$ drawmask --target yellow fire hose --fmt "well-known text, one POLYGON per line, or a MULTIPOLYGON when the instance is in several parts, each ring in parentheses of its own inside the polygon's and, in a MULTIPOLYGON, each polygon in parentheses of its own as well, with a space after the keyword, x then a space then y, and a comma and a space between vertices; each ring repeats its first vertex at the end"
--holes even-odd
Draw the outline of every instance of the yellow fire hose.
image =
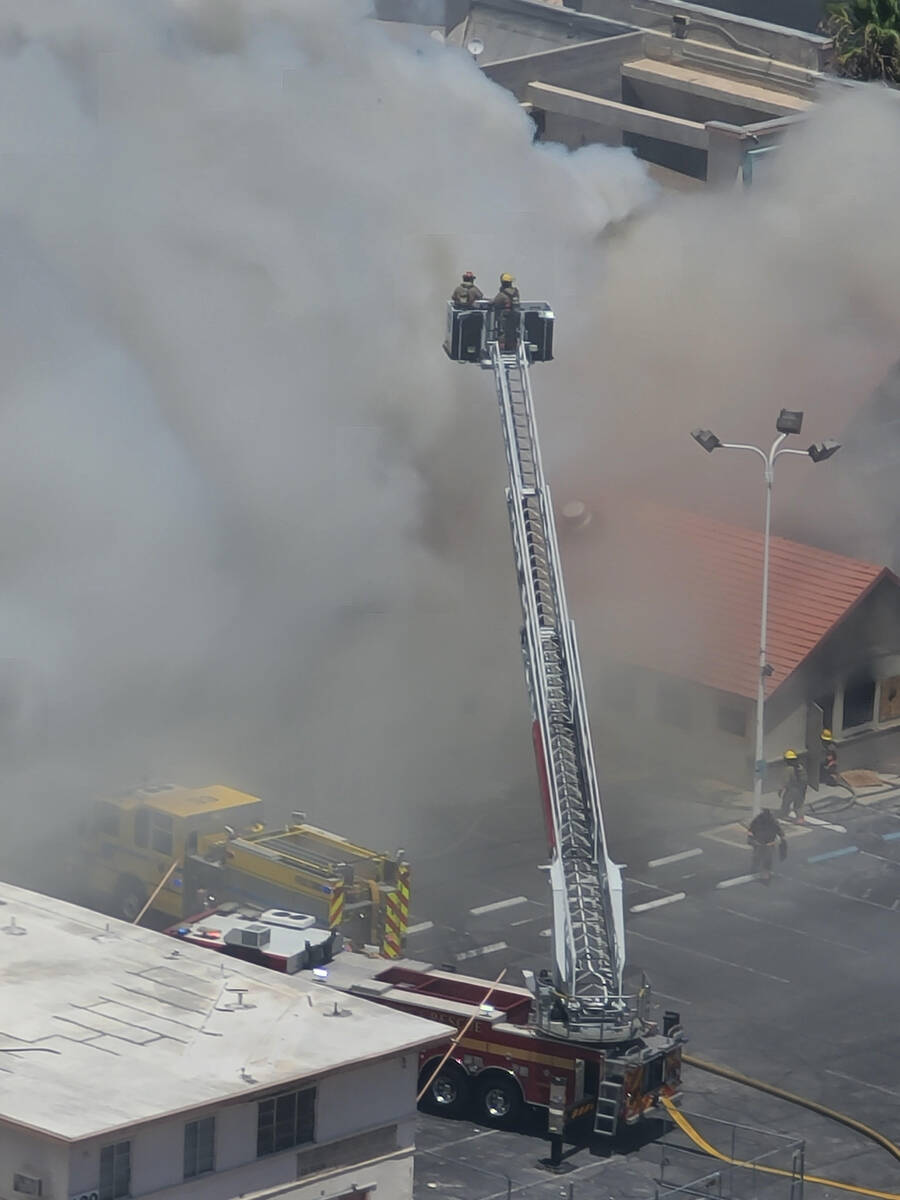
MULTIPOLYGON (((732 1069, 684 1054, 683 1062, 693 1067, 754 1088, 803 1107, 832 1119, 862 1134, 879 1145, 900 1161, 900 1148, 881 1133, 846 1115, 830 1109, 814 1101, 744 1075, 732 1069)), ((665 1097, 662 1102, 671 1118, 699 1149, 716 1160, 737 1166, 756 1170, 761 1172, 790 1178, 793 1174, 786 1169, 756 1164, 732 1158, 714 1147, 698 1132, 687 1118, 665 1097)), ((805 1175, 803 1181, 881 1200, 900 1200, 900 1193, 884 1191, 817 1176, 805 1175)))

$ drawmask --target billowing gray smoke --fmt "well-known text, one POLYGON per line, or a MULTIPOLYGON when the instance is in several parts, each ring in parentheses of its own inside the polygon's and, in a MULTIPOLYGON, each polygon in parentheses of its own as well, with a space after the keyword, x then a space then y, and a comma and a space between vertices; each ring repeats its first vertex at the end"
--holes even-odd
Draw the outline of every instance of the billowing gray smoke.
POLYGON ((625 152, 532 147, 530 124, 512 97, 482 78, 468 56, 425 40, 412 50, 394 45, 356 4, 293 0, 10 2, 0 15, 0 373, 0 547, 3 656, 19 711, 8 712, 2 786, 12 845, 26 844, 90 795, 149 778, 231 782, 266 796, 277 818, 297 807, 360 840, 403 841, 409 814, 504 786, 509 777, 507 729, 528 763, 526 712, 516 641, 517 601, 504 525, 502 455, 490 387, 479 373, 452 366, 442 356, 443 304, 461 269, 471 266, 489 293, 500 270, 514 270, 526 293, 572 307, 600 252, 596 234, 652 198, 641 168, 625 152))
MULTIPOLYGON (((900 242, 890 234, 900 205, 900 158, 892 151, 900 138, 900 106, 896 93, 873 85, 830 104, 791 137, 758 187, 663 204, 610 247, 605 269, 582 298, 597 330, 570 349, 565 368, 571 383, 560 391, 566 432, 578 421, 584 450, 576 479, 583 490, 599 478, 607 485, 630 487, 668 503, 705 507, 719 515, 756 525, 762 517, 761 469, 754 460, 719 454, 707 459, 687 435, 694 426, 710 427, 727 441, 772 443, 775 416, 781 407, 805 410, 802 446, 830 435, 839 438, 897 359, 900 346, 900 242)), ((775 515, 777 531, 853 553, 854 539, 874 513, 863 475, 848 473, 839 459, 825 468, 790 462, 779 473, 775 515), (837 523, 842 531, 839 544, 830 541, 837 523)))
POLYGON ((351 0, 79 0, 7 0, 0 14, 0 365, 1 655, 9 661, 2 778, 7 848, 28 845, 92 794, 151 778, 230 782, 266 796, 275 819, 301 807, 320 823, 382 846, 407 840, 410 823, 442 806, 504 794, 532 771, 517 638, 518 609, 503 504, 504 462, 489 379, 443 359, 443 304, 461 269, 472 267, 489 294, 500 271, 513 270, 526 297, 551 300, 559 316, 559 361, 535 379, 556 500, 598 481, 636 484, 686 504, 729 493, 716 459, 698 461, 688 429, 720 421, 735 435, 757 435, 775 408, 795 403, 824 424, 874 384, 896 355, 898 246, 882 232, 897 210, 896 115, 877 95, 813 125, 779 189, 747 206, 733 195, 662 206, 607 247, 599 234, 655 200, 641 167, 623 151, 532 146, 530 124, 512 97, 483 78, 466 54, 434 44, 395 45, 351 0))

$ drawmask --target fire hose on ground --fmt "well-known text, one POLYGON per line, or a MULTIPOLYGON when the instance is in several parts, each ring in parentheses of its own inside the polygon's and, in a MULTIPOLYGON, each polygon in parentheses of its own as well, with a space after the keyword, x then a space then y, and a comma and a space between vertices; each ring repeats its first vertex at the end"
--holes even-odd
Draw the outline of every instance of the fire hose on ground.
MULTIPOLYGON (((804 1108, 842 1124, 874 1142, 900 1162, 900 1146, 892 1142, 884 1135, 852 1117, 838 1112, 810 1099, 747 1076, 732 1069, 685 1054, 683 1061, 699 1070, 748 1086, 804 1108)), ((663 1104, 672 1120, 698 1148, 711 1157, 727 1164, 751 1169, 764 1173, 791 1178, 792 1172, 787 1169, 740 1161, 716 1149, 698 1132, 687 1118, 669 1101, 664 1099, 663 1104)), ((817 1176, 805 1175, 804 1182, 830 1187, 879 1200, 900 1200, 900 1193, 885 1191, 817 1176)))

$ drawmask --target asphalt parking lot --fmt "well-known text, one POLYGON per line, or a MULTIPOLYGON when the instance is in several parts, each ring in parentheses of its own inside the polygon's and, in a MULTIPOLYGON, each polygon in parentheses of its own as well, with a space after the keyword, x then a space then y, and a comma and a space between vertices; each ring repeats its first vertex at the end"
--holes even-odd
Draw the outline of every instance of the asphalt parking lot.
MULTIPOLYGON (((608 840, 625 864, 629 975, 648 971, 659 1010, 678 1008, 690 1039, 689 1052, 844 1112, 897 1140, 900 1129, 900 1062, 896 1033, 900 971, 900 788, 856 804, 814 799, 812 824, 789 830, 789 854, 769 887, 749 877, 749 855, 741 823, 748 815, 741 807, 703 801, 690 791, 644 781, 610 786, 604 799, 608 840)), ((408 955, 492 980, 504 965, 515 983, 521 968, 544 965, 548 955, 550 915, 544 875, 537 868, 546 857, 537 804, 511 798, 507 805, 457 807, 430 835, 431 855, 418 869, 408 955)), ((467 1123, 421 1118, 416 1196, 458 1196, 476 1200, 512 1195, 538 1198, 568 1196, 653 1197, 660 1177, 660 1142, 650 1137, 612 1155, 605 1146, 572 1150, 565 1177, 548 1176, 538 1164, 547 1149, 539 1130, 499 1134, 467 1123)), ((803 1140, 807 1172, 865 1187, 900 1191, 900 1166, 884 1150, 819 1115, 688 1067, 685 1071, 684 1107, 803 1140)), ((847 1195, 829 1187, 808 1185, 807 1195, 847 1195)), ((709 1159, 699 1158, 697 1175, 710 1168, 709 1159)))

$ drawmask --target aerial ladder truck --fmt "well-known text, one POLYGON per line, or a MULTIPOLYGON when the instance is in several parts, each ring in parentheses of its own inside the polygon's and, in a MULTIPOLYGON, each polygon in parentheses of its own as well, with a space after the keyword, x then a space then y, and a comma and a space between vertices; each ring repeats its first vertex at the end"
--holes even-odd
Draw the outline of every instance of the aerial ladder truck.
POLYGON ((549 487, 543 473, 529 374, 530 362, 552 360, 554 315, 547 303, 522 303, 509 312, 482 301, 467 310, 449 304, 445 352, 455 361, 476 362, 493 373, 506 452, 508 479, 506 494, 523 614, 521 644, 532 711, 532 728, 550 857, 553 967, 527 979, 535 998, 537 1027, 552 1038, 606 1048, 606 1070, 595 1116, 596 1133, 613 1134, 628 1098, 626 1093, 636 1066, 640 1067, 642 1095, 652 1103, 662 1089, 678 1086, 682 1036, 678 1014, 666 1013, 663 1035, 650 1020, 650 989, 645 979, 634 997, 624 991, 625 945, 621 870, 608 853, 574 623, 569 618, 549 487))

